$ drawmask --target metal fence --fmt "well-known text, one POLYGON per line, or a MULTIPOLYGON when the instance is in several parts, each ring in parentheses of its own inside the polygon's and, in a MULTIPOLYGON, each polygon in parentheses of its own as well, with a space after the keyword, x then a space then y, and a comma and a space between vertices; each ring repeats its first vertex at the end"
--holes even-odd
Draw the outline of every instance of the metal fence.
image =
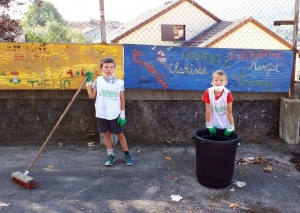
MULTIPOLYGON (((82 3, 93 5, 92 17, 81 20, 73 20, 67 19, 66 10, 62 9, 56 0, 49 0, 37 5, 36 1, 32 1, 22 6, 24 13, 21 17, 18 4, 11 5, 10 18, 16 18, 20 21, 25 37, 25 42, 66 43, 86 43, 101 42, 100 11, 100 3, 104 2, 104 15, 106 26, 106 42, 111 43, 111 38, 115 38, 110 33, 118 28, 122 31, 122 26, 127 28, 141 24, 149 19, 159 24, 169 24, 182 25, 187 22, 192 26, 191 29, 186 28, 186 36, 191 35, 196 35, 207 29, 214 23, 199 13, 203 12, 211 18, 215 18, 219 22, 223 22, 228 24, 246 20, 251 17, 263 26, 270 30, 288 42, 292 44, 293 34, 293 25, 288 25, 274 26, 274 21, 281 20, 294 20, 295 4, 295 0, 266 0, 262 1, 252 0, 216 0, 212 1, 202 0, 188 0, 192 4, 198 4, 205 10, 201 11, 195 11, 188 7, 179 7, 176 11, 176 15, 166 10, 173 3, 181 0, 152 0, 148 2, 132 0, 106 0, 98 1, 94 0, 82 3), (128 4, 128 8, 123 6, 128 4), (160 15, 156 16, 158 12, 160 15)), ((157 32, 157 28, 150 24, 142 29, 145 31, 142 37, 135 37, 135 43, 150 43, 157 32)), ((78 13, 79 2, 69 0, 68 7, 70 12, 77 8, 73 13, 78 13)), ((245 32, 249 38, 256 32, 252 28, 248 28, 245 32)), ((79 12, 90 14, 90 8, 83 7, 79 12)), ((236 43, 247 44, 245 40, 237 40, 236 43)), ((3 3, 9 0, 2 0, 3 3)), ((126 43, 126 39, 122 41, 126 43)), ((185 39, 191 39, 191 37, 185 39)))
POLYGON ((222 43, 218 47, 250 48, 257 49, 261 47, 272 49, 278 48, 274 43, 270 36, 281 42, 286 49, 292 49, 294 28, 293 24, 274 26, 274 21, 293 21, 295 17, 295 0, 266 0, 262 1, 252 0, 215 0, 211 1, 203 0, 153 0, 149 1, 131 0, 107 0, 73 1, 69 0, 61 1, 57 0, 39 1, 27 0, 25 5, 10 4, 10 18, 18 19, 21 26, 13 31, 4 17, 7 10, 3 5, 7 2, 18 0, 0 0, 0 8, 5 9, 0 18, 0 41, 10 41, 4 38, 9 34, 13 35, 13 41, 47 43, 118 43, 188 46, 211 47, 222 38, 222 43), (244 35, 234 37, 234 43, 225 37, 235 30, 235 35, 244 35), (70 13, 78 15, 73 19, 69 17, 70 13), (100 30, 105 30, 104 38, 100 30), (81 17, 83 13, 91 16, 81 17), (3 33, 5 29, 10 29, 11 31, 3 33), (139 33, 130 35, 134 31, 139 33), (100 25, 105 22, 105 27, 100 25), (266 33, 270 37, 265 37, 266 33), (2 27, 6 24, 6 28, 2 27))

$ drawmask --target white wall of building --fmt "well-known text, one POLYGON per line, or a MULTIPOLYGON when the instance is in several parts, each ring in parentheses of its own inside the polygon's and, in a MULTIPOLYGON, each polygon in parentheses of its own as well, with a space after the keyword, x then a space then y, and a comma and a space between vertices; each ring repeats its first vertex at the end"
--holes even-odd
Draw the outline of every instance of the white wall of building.
POLYGON ((204 30, 216 23, 216 21, 211 18, 204 13, 202 13, 194 6, 187 2, 184 3, 171 10, 134 32, 119 41, 120 44, 126 43, 143 44, 165 45, 180 46, 183 42, 177 42, 161 41, 161 24, 180 25, 185 25, 186 35, 186 41, 189 40, 204 30), (181 15, 184 11, 187 15, 181 15))
POLYGON ((261 29, 254 24, 250 22, 225 38, 213 45, 212 47, 219 48, 233 48, 254 49, 280 49, 289 50, 289 48, 261 29))

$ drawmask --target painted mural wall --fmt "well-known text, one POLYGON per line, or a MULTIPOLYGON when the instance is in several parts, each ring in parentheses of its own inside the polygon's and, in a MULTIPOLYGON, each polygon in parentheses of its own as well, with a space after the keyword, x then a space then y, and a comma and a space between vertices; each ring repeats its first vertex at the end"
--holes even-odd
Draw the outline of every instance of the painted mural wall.
POLYGON ((177 90, 204 90, 211 86, 211 77, 213 72, 220 69, 226 71, 228 78, 228 84, 226 87, 232 91, 247 92, 288 92, 290 85, 293 56, 293 52, 288 50, 245 49, 231 49, 209 48, 187 47, 180 47, 141 45, 124 45, 124 55, 125 87, 128 88, 162 89, 177 90))
POLYGON ((232 91, 245 92, 289 92, 293 57, 293 52, 288 50, 244 49, 237 49, 161 46, 145 45, 113 45, 91 44, 52 44, 8 43, 0 43, 0 90, 67 90, 78 89, 84 79, 84 73, 90 69, 95 75, 101 75, 99 68, 99 59, 108 56, 114 58, 117 64, 115 75, 119 78, 124 79, 126 88, 143 89, 184 90, 204 90, 211 86, 211 76, 214 71, 220 69, 226 71, 228 78, 227 88, 232 91))
POLYGON ((89 70, 93 72, 95 76, 100 75, 99 64, 100 59, 106 56, 114 58, 117 64, 115 75, 122 79, 124 78, 123 61, 123 46, 121 45, 84 44, 60 44, 16 43, 0 43, 0 90, 13 90, 17 89, 24 90, 65 90, 78 89, 84 79, 84 73, 89 70))

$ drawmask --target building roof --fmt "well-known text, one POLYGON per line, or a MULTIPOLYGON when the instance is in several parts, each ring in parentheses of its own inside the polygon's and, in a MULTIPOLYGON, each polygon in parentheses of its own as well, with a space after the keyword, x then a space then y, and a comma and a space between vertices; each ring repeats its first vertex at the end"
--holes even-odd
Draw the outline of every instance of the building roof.
POLYGON ((250 22, 258 27, 283 44, 289 48, 293 48, 292 44, 291 44, 272 31, 268 28, 263 25, 252 17, 247 17, 249 18, 238 19, 240 20, 226 21, 220 21, 204 31, 200 33, 189 41, 183 44, 182 46, 189 46, 206 47, 210 47, 234 32, 245 25, 250 22))
POLYGON ((193 5, 208 16, 214 20, 219 22, 222 20, 217 17, 201 6, 197 3, 192 0, 175 0, 171 2, 171 1, 166 4, 156 8, 152 9, 141 14, 141 15, 127 23, 122 25, 122 26, 115 30, 111 32, 108 36, 109 40, 107 41, 111 41, 113 43, 114 43, 123 38, 142 27, 151 22, 162 15, 176 7, 184 2, 188 2, 193 5))
POLYGON ((94 28, 100 25, 100 21, 96 19, 92 19, 89 21, 69 21, 68 24, 71 28, 81 29, 88 28, 94 28))
MULTIPOLYGON (((91 21, 69 21, 68 24, 71 28, 80 29, 80 30, 89 29, 93 29, 99 27, 101 24, 100 20, 94 19, 89 20, 91 21)), ((113 29, 118 27, 122 24, 120 22, 114 21, 105 21, 106 27, 108 26, 112 28, 113 29)))

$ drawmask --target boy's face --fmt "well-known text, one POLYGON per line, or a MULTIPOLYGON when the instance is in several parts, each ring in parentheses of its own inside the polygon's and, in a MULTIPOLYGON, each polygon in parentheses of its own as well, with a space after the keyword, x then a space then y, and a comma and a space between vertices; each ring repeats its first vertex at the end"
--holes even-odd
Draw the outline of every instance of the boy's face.
POLYGON ((224 75, 215 74, 212 80, 212 84, 215 86, 223 86, 224 84, 224 87, 227 83, 226 76, 224 75))
POLYGON ((102 68, 100 68, 103 73, 108 77, 112 76, 114 72, 115 68, 114 63, 104 63, 102 68))

